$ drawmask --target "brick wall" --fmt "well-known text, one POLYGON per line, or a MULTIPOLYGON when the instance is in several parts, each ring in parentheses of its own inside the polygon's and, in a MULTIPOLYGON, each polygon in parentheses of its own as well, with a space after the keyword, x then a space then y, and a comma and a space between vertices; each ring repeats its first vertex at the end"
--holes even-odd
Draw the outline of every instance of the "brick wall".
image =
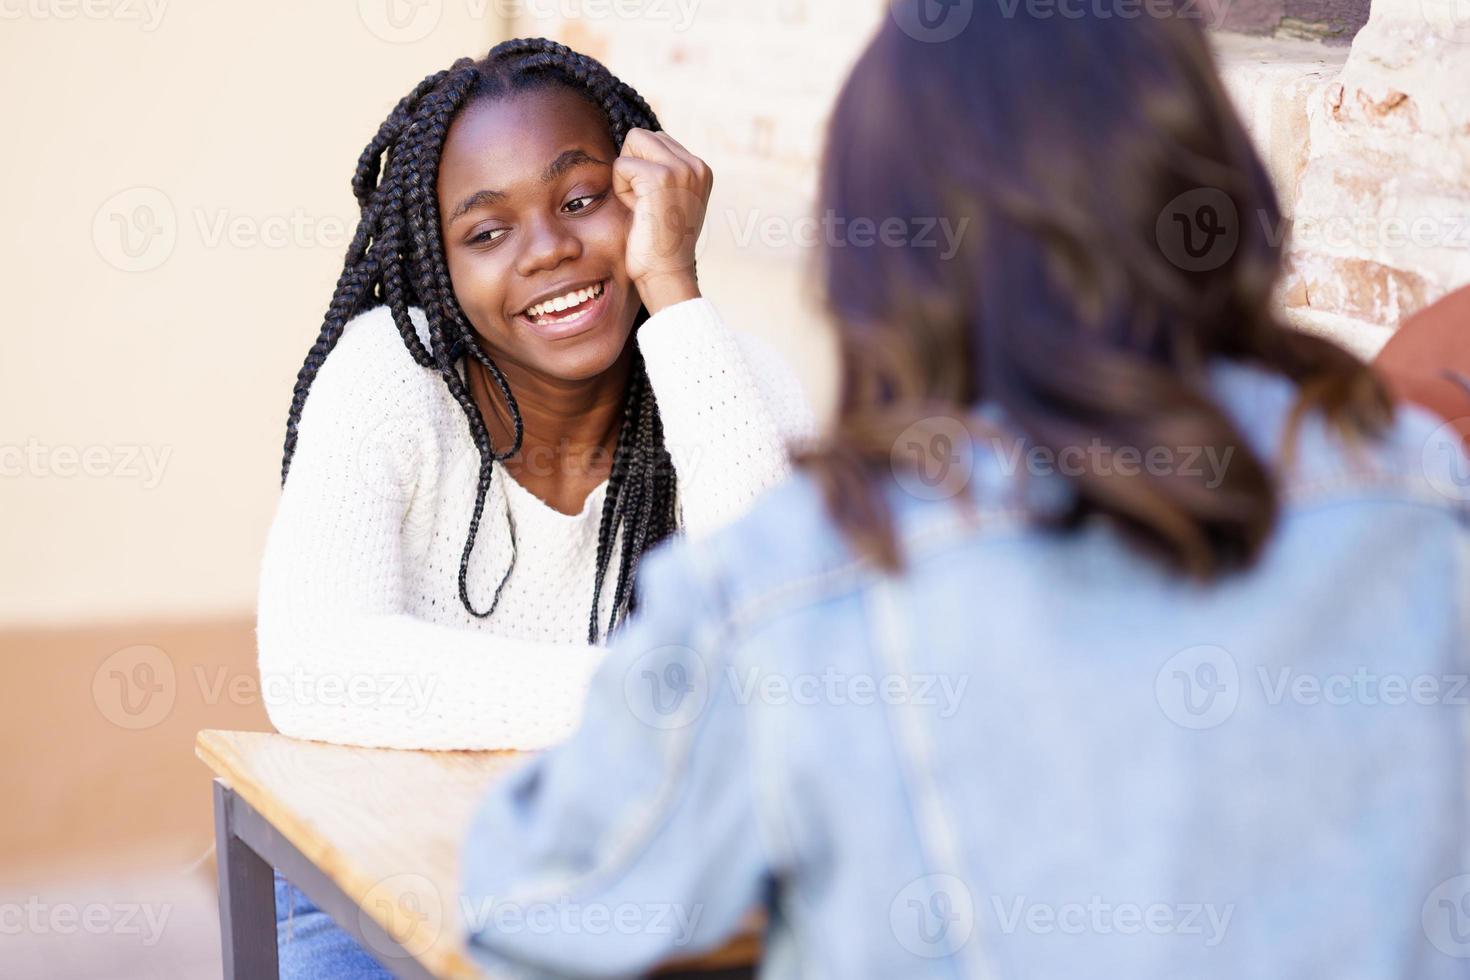
POLYGON ((1375 350, 1402 319, 1470 279, 1470 5, 1452 0, 1376 0, 1372 15, 1346 52, 1287 42, 1220 38, 1225 76, 1272 168, 1290 216, 1289 271, 1281 299, 1288 316, 1305 328, 1328 333, 1366 354, 1375 350))
MULTIPOLYGON (((1373 353, 1402 318, 1470 279, 1470 0, 1375 0, 1372 15, 1347 48, 1297 39, 1215 34, 1225 81, 1273 174, 1289 221, 1274 232, 1288 237, 1289 270, 1280 299, 1286 316, 1299 327, 1327 334, 1365 355, 1373 353)), ((517 33, 547 33, 601 59, 651 99, 670 132, 710 160, 717 173, 717 190, 701 254, 708 290, 738 324, 773 339, 800 365, 819 405, 830 395, 832 374, 820 351, 818 321, 801 279, 808 259, 781 234, 807 213, 825 114, 837 87, 885 7, 881 0, 684 0, 645 0, 621 5, 640 16, 520 17, 517 33)))

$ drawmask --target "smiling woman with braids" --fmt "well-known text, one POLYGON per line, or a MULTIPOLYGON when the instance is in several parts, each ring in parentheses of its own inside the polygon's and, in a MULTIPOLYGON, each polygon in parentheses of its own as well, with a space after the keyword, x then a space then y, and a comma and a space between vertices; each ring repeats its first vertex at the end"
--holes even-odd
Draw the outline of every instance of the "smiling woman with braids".
MULTIPOLYGON (((699 293, 692 254, 713 178, 705 164, 664 133, 645 101, 597 62, 544 39, 513 40, 428 77, 399 103, 363 153, 352 182, 362 216, 320 333, 298 376, 287 425, 282 495, 264 559, 259 611, 260 667, 270 718, 291 736, 363 745, 418 748, 538 748, 556 742, 575 728, 589 677, 613 628, 637 605, 632 585, 640 556, 679 529, 698 536, 730 519, 789 470, 782 439, 810 433, 812 422, 794 375, 768 348, 727 329, 699 293)), ((387 975, 300 892, 276 875, 282 977, 387 975)))
POLYGON ((259 613, 260 667, 272 721, 286 735, 362 745, 419 748, 537 748, 559 741, 575 727, 585 687, 609 634, 635 606, 634 573, 641 555, 679 529, 697 536, 734 516, 789 469, 782 440, 810 432, 811 420, 793 373, 769 348, 728 329, 698 290, 692 253, 713 178, 705 164, 664 133, 644 100, 595 61, 544 39, 513 40, 428 77, 398 104, 361 156, 352 184, 362 215, 323 325, 298 377, 287 426, 282 496, 264 560, 259 613))

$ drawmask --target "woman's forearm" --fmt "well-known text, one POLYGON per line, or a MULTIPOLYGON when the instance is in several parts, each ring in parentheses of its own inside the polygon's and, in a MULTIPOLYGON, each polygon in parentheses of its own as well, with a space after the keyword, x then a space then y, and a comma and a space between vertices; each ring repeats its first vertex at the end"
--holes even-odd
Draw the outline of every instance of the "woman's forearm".
POLYGON ((745 340, 724 324, 713 304, 703 298, 668 307, 642 325, 636 335, 658 404, 668 448, 676 466, 685 532, 697 538, 737 517, 763 491, 783 480, 790 472, 788 441, 809 435, 814 424, 795 376, 772 354, 763 365, 753 363, 754 342, 745 340))

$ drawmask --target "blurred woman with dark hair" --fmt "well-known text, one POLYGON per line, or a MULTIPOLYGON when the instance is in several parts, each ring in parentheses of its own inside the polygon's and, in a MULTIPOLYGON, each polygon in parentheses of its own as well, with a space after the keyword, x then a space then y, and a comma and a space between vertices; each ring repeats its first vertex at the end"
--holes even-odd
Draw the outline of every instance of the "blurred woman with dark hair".
POLYGON ((718 535, 658 548, 637 575, 643 605, 598 672, 580 731, 489 796, 466 843, 463 888, 477 958, 541 974, 619 977, 722 942, 753 905, 768 912, 764 977, 1463 978, 1470 923, 1466 657, 1470 647, 1470 490, 1454 430, 1391 399, 1369 368, 1333 344, 1285 329, 1269 302, 1280 266, 1276 202, 1265 172, 1224 93, 1198 22, 1155 2, 1125 18, 1095 5, 1044 18, 1008 3, 949 5, 966 28, 938 33, 916 2, 899 2, 846 83, 831 123, 819 203, 837 226, 966 228, 955 254, 887 236, 823 250, 822 283, 841 341, 843 381, 837 422, 792 478, 718 535), (508 908, 528 921, 553 907, 542 928, 495 929, 508 908))

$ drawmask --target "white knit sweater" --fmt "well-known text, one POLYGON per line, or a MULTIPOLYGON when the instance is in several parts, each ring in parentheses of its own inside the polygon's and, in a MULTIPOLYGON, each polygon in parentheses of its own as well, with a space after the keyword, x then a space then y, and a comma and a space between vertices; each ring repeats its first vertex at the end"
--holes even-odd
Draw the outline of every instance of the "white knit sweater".
MULTIPOLYGON (((271 721, 286 735, 357 745, 433 749, 540 748, 566 738, 578 723, 586 686, 604 648, 586 644, 605 481, 589 495, 579 515, 565 515, 551 508, 496 466, 468 573, 468 592, 477 609, 486 609, 511 559, 506 510, 516 526, 516 561, 495 613, 483 620, 469 615, 458 598, 457 574, 474 502, 479 459, 462 411, 437 373, 414 364, 385 306, 354 318, 316 377, 299 423, 297 447, 264 553, 258 612, 259 661, 263 695, 271 721)), ((636 332, 677 473, 677 501, 684 532, 697 537, 735 517, 789 471, 786 443, 811 436, 814 422, 798 381, 781 357, 756 338, 727 329, 708 300, 695 299, 664 309, 636 332)), ((599 616, 604 630, 616 577, 615 563, 600 593, 599 616)), ((427 341, 423 316, 414 309, 412 318, 427 341)))

